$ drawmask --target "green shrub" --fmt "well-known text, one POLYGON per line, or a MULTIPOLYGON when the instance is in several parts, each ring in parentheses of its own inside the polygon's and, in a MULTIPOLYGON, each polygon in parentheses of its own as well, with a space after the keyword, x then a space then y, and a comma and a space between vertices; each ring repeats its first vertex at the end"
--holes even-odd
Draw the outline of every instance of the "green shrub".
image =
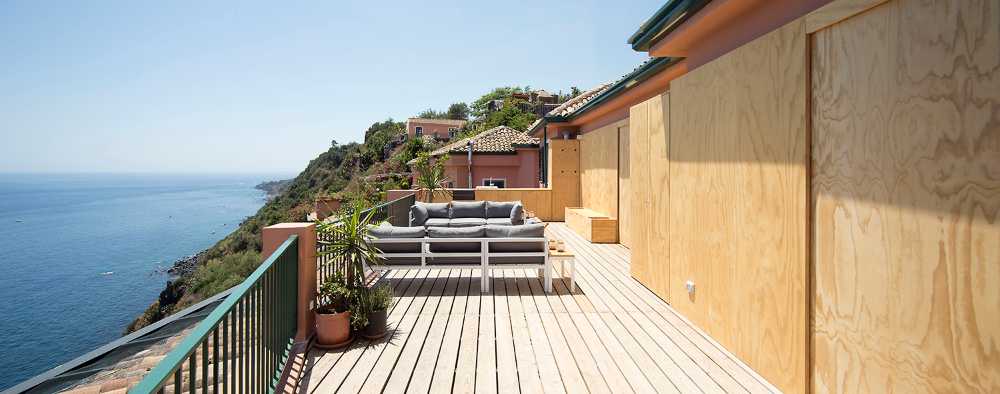
POLYGON ((207 261, 204 265, 199 266, 192 277, 190 289, 199 295, 206 297, 216 294, 239 284, 257 268, 261 261, 261 254, 255 251, 243 251, 207 261))

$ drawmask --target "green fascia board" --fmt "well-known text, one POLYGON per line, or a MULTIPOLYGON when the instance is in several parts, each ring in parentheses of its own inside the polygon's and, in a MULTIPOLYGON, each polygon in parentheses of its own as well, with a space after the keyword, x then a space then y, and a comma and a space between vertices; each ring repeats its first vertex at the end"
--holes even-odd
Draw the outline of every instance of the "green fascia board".
POLYGON ((630 36, 626 43, 631 45, 633 50, 642 52, 648 51, 654 42, 675 29, 712 0, 670 0, 659 9, 639 27, 637 31, 630 36))
POLYGON ((590 100, 579 109, 567 116, 546 116, 542 122, 568 122, 580 115, 627 91, 633 87, 664 69, 682 60, 683 58, 662 57, 664 58, 656 58, 648 62, 640 68, 635 70, 626 77, 617 82, 607 90, 590 100))

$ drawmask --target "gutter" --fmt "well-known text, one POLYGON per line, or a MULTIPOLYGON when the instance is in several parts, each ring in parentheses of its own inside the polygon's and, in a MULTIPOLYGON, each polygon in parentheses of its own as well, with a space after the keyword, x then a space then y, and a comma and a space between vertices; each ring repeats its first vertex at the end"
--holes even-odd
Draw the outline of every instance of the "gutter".
POLYGON ((637 31, 630 36, 627 41, 635 51, 647 52, 654 43, 674 30, 713 0, 670 0, 659 9, 639 27, 637 31))
POLYGON ((573 119, 589 111, 618 96, 663 70, 683 60, 683 58, 671 57, 665 57, 661 58, 655 58, 649 61, 640 68, 633 71, 632 73, 618 81, 605 91, 589 101, 568 116, 547 116, 543 118, 543 123, 556 122, 569 122, 573 119))

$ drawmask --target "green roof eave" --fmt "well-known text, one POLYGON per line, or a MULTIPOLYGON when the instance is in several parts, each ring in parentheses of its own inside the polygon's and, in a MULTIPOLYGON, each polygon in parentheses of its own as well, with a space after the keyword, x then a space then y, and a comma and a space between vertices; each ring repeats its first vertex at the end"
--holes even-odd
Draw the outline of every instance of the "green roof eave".
POLYGON ((643 52, 649 51, 650 47, 658 40, 674 30, 712 0, 670 0, 659 9, 648 19, 628 38, 627 43, 631 45, 633 50, 643 52))
POLYGON ((545 116, 543 122, 570 122, 575 118, 587 112, 620 95, 664 69, 682 60, 683 58, 662 57, 653 59, 623 78, 618 81, 608 89, 592 99, 571 114, 564 116, 560 115, 550 116, 545 116))

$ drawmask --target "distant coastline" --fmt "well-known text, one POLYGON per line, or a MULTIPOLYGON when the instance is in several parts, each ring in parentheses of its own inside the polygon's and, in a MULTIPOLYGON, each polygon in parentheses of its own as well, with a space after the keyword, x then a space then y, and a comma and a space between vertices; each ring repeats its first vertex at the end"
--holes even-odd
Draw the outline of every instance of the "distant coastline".
POLYGON ((259 184, 255 186, 255 189, 261 190, 265 192, 268 200, 272 199, 280 194, 287 189, 293 180, 291 179, 286 179, 284 180, 266 181, 259 184))

